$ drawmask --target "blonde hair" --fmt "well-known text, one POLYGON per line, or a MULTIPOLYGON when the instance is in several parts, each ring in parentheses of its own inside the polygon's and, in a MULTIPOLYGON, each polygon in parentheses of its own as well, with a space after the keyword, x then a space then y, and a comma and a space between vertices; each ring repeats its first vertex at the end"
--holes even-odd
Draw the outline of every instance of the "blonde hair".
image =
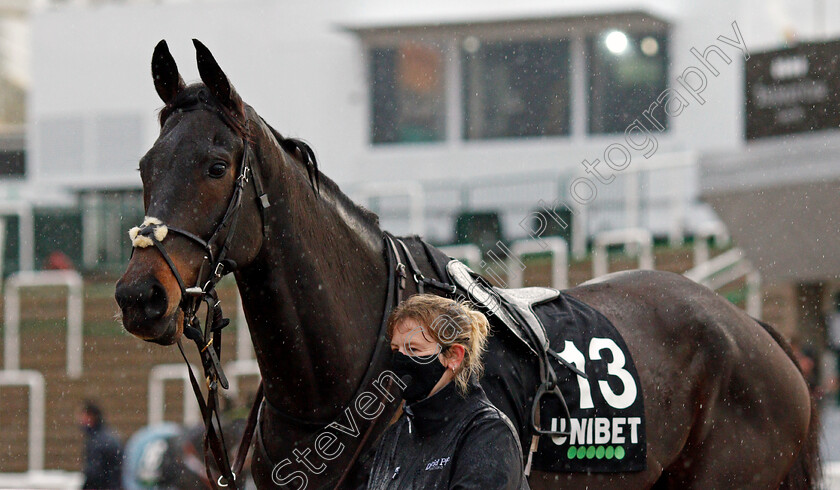
POLYGON ((474 376, 478 379, 483 372, 482 356, 485 350, 489 331, 488 321, 484 314, 471 308, 466 302, 459 302, 438 296, 427 294, 418 294, 411 297, 396 307, 389 316, 387 327, 388 338, 392 338, 396 326, 407 319, 412 319, 421 324, 423 335, 442 346, 442 351, 456 344, 463 346, 465 350, 464 359, 455 373, 455 381, 462 394, 466 394, 469 380, 474 376))

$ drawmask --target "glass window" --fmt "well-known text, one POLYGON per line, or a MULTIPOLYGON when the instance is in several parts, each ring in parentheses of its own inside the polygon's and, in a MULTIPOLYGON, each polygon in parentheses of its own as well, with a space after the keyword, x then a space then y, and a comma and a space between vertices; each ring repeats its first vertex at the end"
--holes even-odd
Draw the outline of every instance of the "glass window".
POLYGON ((372 121, 371 135, 374 143, 442 141, 445 136, 444 61, 441 49, 435 45, 416 43, 406 43, 394 48, 375 48, 370 50, 372 121))
MULTIPOLYGON (((647 109, 667 87, 667 40, 664 34, 640 34, 628 33, 618 30, 612 30, 587 38, 587 57, 589 81, 589 131, 594 134, 623 133, 627 127, 647 109)), ((667 119, 660 121, 667 129, 667 119)))
POLYGON ((25 174, 25 152, 22 150, 0 150, 0 177, 23 177, 25 174))
POLYGON ((480 139, 535 136, 568 135, 570 127, 569 42, 560 40, 506 42, 483 42, 474 37, 466 37, 462 43, 464 135, 465 139, 480 139))

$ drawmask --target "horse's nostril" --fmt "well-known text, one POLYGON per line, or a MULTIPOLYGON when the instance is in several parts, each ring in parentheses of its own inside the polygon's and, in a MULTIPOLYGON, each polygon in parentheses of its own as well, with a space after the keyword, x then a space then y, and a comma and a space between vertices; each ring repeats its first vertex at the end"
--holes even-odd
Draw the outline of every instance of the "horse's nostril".
POLYGON ((163 317, 167 309, 167 297, 166 292, 162 285, 156 282, 151 288, 145 301, 143 306, 147 319, 157 319, 163 317))
POLYGON ((123 313, 139 319, 144 318, 147 320, 156 320, 164 316, 168 307, 166 289, 158 282, 154 280, 149 284, 148 282, 130 285, 118 285, 115 292, 115 298, 123 313))
POLYGON ((118 285, 115 292, 115 298, 118 305, 123 311, 131 305, 132 294, 128 288, 123 286, 118 285))

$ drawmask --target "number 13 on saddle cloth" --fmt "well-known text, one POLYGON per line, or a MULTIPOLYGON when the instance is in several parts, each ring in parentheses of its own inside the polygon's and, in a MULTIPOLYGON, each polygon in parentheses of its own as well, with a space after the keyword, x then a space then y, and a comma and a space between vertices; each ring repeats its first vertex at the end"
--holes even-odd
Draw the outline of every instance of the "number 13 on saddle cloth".
MULTIPOLYGON (((557 375, 559 386, 569 410, 568 418, 559 398, 551 396, 544 397, 539 407, 540 427, 565 434, 540 437, 535 451, 531 456, 531 469, 552 472, 630 472, 646 470, 646 442, 644 405, 638 373, 626 344, 618 331, 605 316, 590 306, 558 290, 546 288, 527 288, 519 290, 504 290, 476 282, 476 274, 459 261, 452 260, 445 266, 449 277, 471 300, 482 308, 497 331, 501 328, 509 331, 534 353, 541 347, 548 350, 551 365, 557 375), (588 376, 582 377, 565 366, 571 365, 588 376), (515 320, 509 312, 512 308, 517 310, 520 321, 515 320), (535 338, 544 346, 535 346, 527 338, 535 338), (534 331, 530 336, 522 331, 529 327, 534 331)), ((525 397, 533 397, 536 387, 524 386, 516 370, 499 369, 492 376, 501 377, 500 384, 512 390, 532 390, 525 397)))

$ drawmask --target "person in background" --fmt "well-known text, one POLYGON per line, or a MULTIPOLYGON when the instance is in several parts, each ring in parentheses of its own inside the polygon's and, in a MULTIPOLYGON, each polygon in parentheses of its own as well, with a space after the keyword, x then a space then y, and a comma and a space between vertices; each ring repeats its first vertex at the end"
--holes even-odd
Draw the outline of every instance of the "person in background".
POLYGON ((43 268, 46 270, 75 270, 74 264, 68 255, 59 250, 53 250, 44 261, 43 268))
POLYGON ((489 327, 485 316, 461 303, 433 295, 414 295, 395 308, 389 318, 387 329, 393 356, 391 369, 401 381, 402 396, 405 401, 402 415, 384 434, 377 448, 368 482, 367 489, 425 489, 430 488, 498 490, 515 490, 529 488, 524 473, 521 446, 515 429, 506 416, 490 402, 478 381, 483 369, 481 357, 485 348, 489 327))
POLYGON ((85 432, 83 471, 84 480, 83 489, 119 489, 122 463, 122 447, 117 437, 106 425, 102 411, 97 404, 91 401, 85 401, 77 416, 80 427, 85 432))
POLYGON ((815 357, 812 349, 805 346, 800 338, 793 337, 790 342, 792 350, 811 394, 819 398, 821 397, 820 388, 817 375, 815 357))

